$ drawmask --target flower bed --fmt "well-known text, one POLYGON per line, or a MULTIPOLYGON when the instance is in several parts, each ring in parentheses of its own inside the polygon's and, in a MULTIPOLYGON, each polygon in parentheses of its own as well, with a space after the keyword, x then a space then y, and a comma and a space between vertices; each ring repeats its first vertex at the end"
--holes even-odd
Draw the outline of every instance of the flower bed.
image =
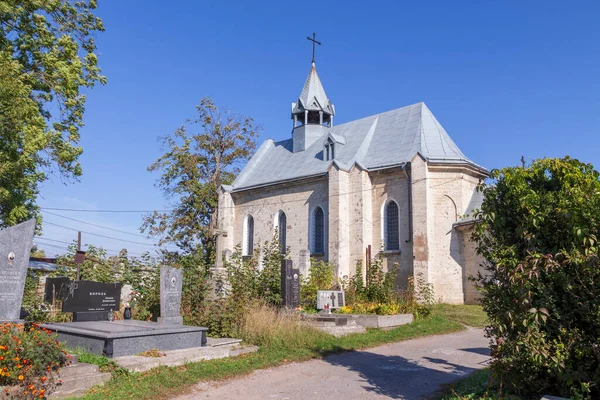
POLYGON ((29 325, 10 323, 1 324, 0 340, 0 385, 8 396, 20 398, 45 398, 60 382, 56 378, 61 367, 67 364, 69 357, 63 348, 62 344, 56 340, 56 336, 49 331, 40 327, 36 324, 29 325))

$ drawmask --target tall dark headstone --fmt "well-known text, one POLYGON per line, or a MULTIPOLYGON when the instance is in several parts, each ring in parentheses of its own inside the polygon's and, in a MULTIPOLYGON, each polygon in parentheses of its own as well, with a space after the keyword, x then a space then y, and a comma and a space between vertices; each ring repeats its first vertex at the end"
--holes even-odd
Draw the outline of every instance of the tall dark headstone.
POLYGON ((180 312, 182 293, 183 271, 178 269, 166 266, 161 266, 160 273, 160 316, 157 322, 164 323, 176 324, 183 325, 183 320, 180 312))
POLYGON ((295 308, 300 305, 300 274, 299 269, 293 268, 293 264, 292 260, 282 260, 281 265, 281 285, 282 307, 295 308))
POLYGON ((25 282, 34 232, 35 232, 36 220, 32 219, 27 221, 0 231, 0 322, 15 322, 19 321, 25 282))

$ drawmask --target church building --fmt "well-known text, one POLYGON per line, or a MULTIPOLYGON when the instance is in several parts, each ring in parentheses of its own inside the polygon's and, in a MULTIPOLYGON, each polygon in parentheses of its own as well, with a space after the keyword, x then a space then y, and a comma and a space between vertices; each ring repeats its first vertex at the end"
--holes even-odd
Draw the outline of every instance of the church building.
POLYGON ((465 156, 424 103, 417 103, 338 125, 334 121, 338 111, 326 94, 313 62, 299 97, 291 106, 292 129, 290 138, 278 142, 268 139, 259 148, 232 185, 222 187, 219 193, 217 268, 222 266, 223 260, 240 244, 244 255, 251 255, 256 246, 272 239, 277 231, 282 250, 289 249, 289 256, 305 276, 307 272, 306 255, 332 263, 340 277, 355 275, 357 262, 365 264, 365 249, 371 245, 373 256, 382 251, 386 268, 399 263, 398 286, 404 287, 410 275, 419 275, 432 284, 436 300, 459 304, 476 302, 477 293, 468 277, 477 273, 481 262, 470 239, 471 220, 467 216, 482 201, 475 187, 489 172, 465 156))

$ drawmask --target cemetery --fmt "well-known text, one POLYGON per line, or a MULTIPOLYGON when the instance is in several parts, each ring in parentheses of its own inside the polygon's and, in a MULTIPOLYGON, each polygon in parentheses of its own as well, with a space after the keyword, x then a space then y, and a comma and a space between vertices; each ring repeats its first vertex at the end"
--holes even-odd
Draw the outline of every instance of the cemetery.
MULTIPOLYGON (((44 292, 38 295, 47 303, 60 306, 60 317, 35 325, 51 336, 56 334, 62 354, 68 355, 68 349, 113 359, 119 367, 135 372, 142 372, 160 366, 171 366, 245 354, 259 349, 249 343, 243 344, 241 339, 220 338, 226 331, 212 328, 217 338, 209 337, 209 327, 184 325, 184 317, 181 313, 184 275, 182 270, 163 265, 159 267, 158 280, 160 315, 152 320, 132 319, 137 307, 130 304, 134 291, 131 286, 116 282, 108 283, 76 278, 87 274, 80 262, 74 281, 65 276, 43 276, 44 292), (146 354, 158 352, 159 357, 151 357, 146 354)), ((353 333, 365 333, 367 328, 389 328, 413 322, 413 314, 375 315, 342 313, 349 308, 345 291, 334 281, 332 268, 324 262, 314 262, 314 271, 304 278, 293 262, 277 251, 275 257, 267 251, 263 256, 263 269, 253 268, 254 259, 245 259, 235 252, 226 267, 225 282, 212 296, 214 303, 223 305, 224 309, 243 306, 245 301, 252 303, 266 299, 278 307, 285 324, 296 326, 300 329, 316 330, 339 337, 353 333), (272 275, 273 293, 270 298, 257 284, 258 292, 251 293, 252 280, 263 281, 272 275)), ((0 266, 0 273, 3 278, 0 285, 1 320, 13 324, 32 324, 19 319, 35 222, 31 220, 0 232, 0 250, 6 255, 0 266)), ((72 354, 73 364, 64 363, 63 372, 54 378, 65 377, 65 383, 54 390, 57 395, 78 394, 87 389, 84 383, 101 384, 109 377, 92 366, 78 361, 72 354), (86 371, 87 381, 67 378, 77 369, 86 371)), ((237 316, 246 321, 249 311, 239 307, 237 316)), ((347 285, 353 299, 361 284, 347 285)), ((371 273, 371 281, 383 272, 378 270, 371 273)), ((81 261, 85 259, 85 252, 78 252, 81 261)))

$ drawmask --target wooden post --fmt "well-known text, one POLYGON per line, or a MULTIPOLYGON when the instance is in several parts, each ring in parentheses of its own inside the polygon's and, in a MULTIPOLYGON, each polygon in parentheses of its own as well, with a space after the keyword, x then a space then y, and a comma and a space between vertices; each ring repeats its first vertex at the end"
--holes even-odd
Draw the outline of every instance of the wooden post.
POLYGON ((370 285, 369 276, 370 278, 371 260, 371 245, 368 245, 366 251, 366 285, 367 287, 370 285))
MULTIPOLYGON (((77 247, 77 251, 81 251, 81 231, 78 231, 77 247)), ((80 268, 81 264, 79 263, 77 263, 77 281, 81 280, 80 279, 80 268)))

